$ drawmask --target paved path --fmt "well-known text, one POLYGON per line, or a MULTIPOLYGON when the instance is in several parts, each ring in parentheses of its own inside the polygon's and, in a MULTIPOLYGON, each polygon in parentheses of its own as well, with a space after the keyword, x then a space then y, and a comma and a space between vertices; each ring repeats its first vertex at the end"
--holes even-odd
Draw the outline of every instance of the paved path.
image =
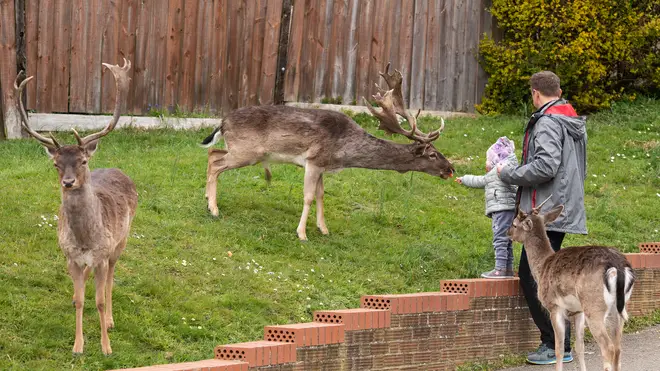
MULTIPOLYGON (((633 371, 656 371, 660 370, 660 324, 632 334, 625 334, 623 340, 622 353, 623 357, 622 362, 622 369, 633 371)), ((595 342, 585 343, 585 358, 588 371, 602 371, 602 359, 598 346, 595 342)), ((504 369, 507 371, 549 371, 554 370, 554 365, 548 366, 527 365, 519 367, 504 369)), ((580 369, 576 361, 569 364, 565 364, 564 370, 568 371, 580 369)))

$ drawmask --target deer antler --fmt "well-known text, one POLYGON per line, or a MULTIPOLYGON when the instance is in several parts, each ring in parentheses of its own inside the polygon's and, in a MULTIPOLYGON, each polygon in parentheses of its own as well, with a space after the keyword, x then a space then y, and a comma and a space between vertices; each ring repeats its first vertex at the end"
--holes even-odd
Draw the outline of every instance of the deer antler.
POLYGON ((552 196, 552 194, 547 198, 540 204, 536 207, 532 209, 532 213, 535 215, 538 215, 542 207, 552 196))
POLYGON ((401 88, 403 79, 400 71, 396 70, 391 75, 389 72, 390 63, 388 63, 385 72, 379 72, 380 76, 385 80, 390 90, 384 90, 377 84, 378 93, 372 97, 382 109, 380 112, 371 106, 363 96, 363 100, 369 111, 380 120, 379 129, 383 130, 390 134, 397 133, 405 136, 412 140, 424 143, 429 143, 437 139, 440 133, 444 128, 444 119, 440 128, 433 132, 426 134, 417 129, 417 119, 421 111, 421 108, 414 117, 412 116, 405 107, 404 101, 401 88), (397 115, 406 119, 411 127, 411 131, 407 131, 402 128, 398 120, 397 115))
POLYGON ((130 80, 131 80, 127 73, 131 67, 131 62, 124 59, 124 64, 121 68, 119 65, 111 65, 103 62, 102 65, 108 68, 112 73, 115 79, 116 85, 116 92, 115 107, 112 119, 102 131, 91 134, 83 138, 82 139, 74 129, 74 134, 80 146, 81 146, 106 135, 114 129, 120 117, 122 102, 128 90, 130 80))
POLYGON ((45 137, 30 128, 29 123, 28 117, 24 107, 22 98, 24 89, 26 85, 33 77, 33 76, 28 77, 23 80, 19 86, 18 82, 21 78, 25 76, 24 71, 20 71, 15 80, 14 84, 14 88, 18 94, 18 101, 19 111, 21 118, 21 123, 23 128, 33 137, 45 145, 51 147, 56 148, 60 148, 60 144, 56 140, 51 133, 50 138, 45 137))

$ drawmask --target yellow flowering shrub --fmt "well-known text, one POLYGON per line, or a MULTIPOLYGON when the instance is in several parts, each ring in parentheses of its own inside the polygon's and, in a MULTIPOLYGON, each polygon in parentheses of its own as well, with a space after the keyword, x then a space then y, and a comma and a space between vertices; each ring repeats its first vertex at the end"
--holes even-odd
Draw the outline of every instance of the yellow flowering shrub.
POLYGON ((660 89, 660 0, 623 1, 619 0, 493 0, 491 11, 502 33, 501 41, 486 36, 481 42, 479 50, 481 63, 489 77, 483 102, 475 107, 484 114, 516 111, 531 101, 528 82, 533 73, 543 70, 553 71, 560 77, 564 97, 570 100, 579 112, 585 113, 609 107, 612 101, 633 96, 637 93, 657 95, 660 89))

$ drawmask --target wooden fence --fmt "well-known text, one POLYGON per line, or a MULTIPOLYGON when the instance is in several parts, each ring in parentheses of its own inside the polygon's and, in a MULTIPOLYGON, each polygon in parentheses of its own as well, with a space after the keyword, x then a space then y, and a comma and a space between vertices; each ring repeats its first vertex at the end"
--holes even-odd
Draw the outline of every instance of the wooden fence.
POLYGON ((40 112, 103 113, 113 109, 114 84, 112 76, 101 67, 101 62, 120 63, 123 56, 134 62, 127 110, 133 114, 144 114, 153 109, 200 111, 221 114, 241 106, 274 103, 278 94, 286 101, 318 102, 328 98, 350 104, 374 93, 373 84, 388 61, 404 74, 404 94, 412 108, 471 112, 479 101, 487 78, 477 63, 476 52, 481 35, 492 32, 491 17, 486 10, 491 0, 73 0, 0 0, 0 50, 2 57, 0 68, 0 91, 5 110, 15 101, 11 87, 18 70, 26 67, 28 74, 36 77, 27 87, 27 108, 40 112))

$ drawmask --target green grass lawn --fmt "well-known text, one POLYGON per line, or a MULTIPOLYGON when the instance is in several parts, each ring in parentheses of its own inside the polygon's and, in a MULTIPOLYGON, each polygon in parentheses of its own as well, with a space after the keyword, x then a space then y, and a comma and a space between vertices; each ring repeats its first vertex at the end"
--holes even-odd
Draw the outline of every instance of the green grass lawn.
MULTIPOLYGON (((326 221, 331 235, 323 236, 315 227, 313 212, 309 220, 307 244, 298 241, 295 231, 302 208, 302 169, 289 165, 274 165, 272 186, 265 185, 262 167, 255 166, 221 174, 219 185, 220 218, 210 217, 204 199, 206 152, 196 144, 211 131, 186 132, 167 130, 118 130, 102 140, 91 167, 119 167, 136 182, 140 199, 128 246, 118 263, 114 293, 115 329, 109 334, 114 353, 108 357, 101 355, 99 323, 93 297, 93 283, 88 281, 84 322, 86 342, 84 356, 72 357, 75 311, 71 304, 72 285, 65 268, 65 258, 57 246, 55 219, 60 202, 56 172, 40 145, 34 140, 0 142, 0 219, 0 369, 97 369, 136 366, 211 358, 214 345, 261 339, 264 325, 311 321, 312 310, 357 307, 362 294, 438 291, 440 279, 474 277, 494 266, 490 221, 484 214, 484 192, 422 174, 352 169, 325 176, 326 221)), ((640 241, 660 241, 660 101, 644 100, 631 104, 616 104, 612 110, 588 118, 588 178, 586 184, 589 236, 569 236, 565 244, 608 244, 630 253, 640 241)), ((486 148, 500 136, 512 138, 520 149, 525 117, 482 117, 450 119, 436 147, 454 162, 458 174, 483 174, 486 148)), ((370 132, 382 136, 371 116, 359 115, 355 119, 370 132)), ((423 130, 439 126, 437 120, 423 119, 423 130)), ((60 133, 61 139, 71 144, 74 137, 60 133)), ((521 247, 515 246, 516 261, 521 247)))

